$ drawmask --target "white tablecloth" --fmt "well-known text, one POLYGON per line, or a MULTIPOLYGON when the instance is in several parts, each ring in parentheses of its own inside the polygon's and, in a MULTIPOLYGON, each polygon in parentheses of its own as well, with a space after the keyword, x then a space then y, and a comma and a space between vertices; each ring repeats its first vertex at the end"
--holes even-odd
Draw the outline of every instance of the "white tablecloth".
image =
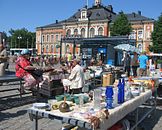
MULTIPOLYGON (((140 94, 140 96, 138 96, 130 100, 125 102, 117 107, 113 109, 110 109, 109 112, 110 113, 109 118, 102 121, 100 125, 100 129, 98 130, 106 130, 112 126, 117 122, 123 118, 129 113, 133 111, 142 104, 146 101, 152 96, 152 92, 151 90, 147 90, 146 92, 140 94)), ((76 106, 73 111, 65 113, 61 113, 59 110, 49 111, 42 110, 33 108, 28 109, 28 113, 29 113, 33 114, 38 113, 38 115, 43 117, 50 118, 52 117, 58 119, 58 117, 64 117, 59 119, 64 121, 62 122, 68 123, 73 125, 77 125, 81 127, 84 125, 85 128, 90 129, 92 127, 89 121, 81 117, 74 117, 74 115, 73 115, 75 111, 80 111, 79 107, 77 106, 76 106)), ((89 104, 90 107, 94 106, 91 104, 89 104)))

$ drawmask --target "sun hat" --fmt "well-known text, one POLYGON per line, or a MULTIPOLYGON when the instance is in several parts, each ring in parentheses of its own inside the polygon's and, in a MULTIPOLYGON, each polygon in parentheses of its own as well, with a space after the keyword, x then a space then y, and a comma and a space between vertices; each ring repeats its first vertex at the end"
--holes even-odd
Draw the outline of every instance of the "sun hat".
POLYGON ((21 55, 31 54, 30 53, 30 51, 28 49, 24 49, 21 51, 21 55))

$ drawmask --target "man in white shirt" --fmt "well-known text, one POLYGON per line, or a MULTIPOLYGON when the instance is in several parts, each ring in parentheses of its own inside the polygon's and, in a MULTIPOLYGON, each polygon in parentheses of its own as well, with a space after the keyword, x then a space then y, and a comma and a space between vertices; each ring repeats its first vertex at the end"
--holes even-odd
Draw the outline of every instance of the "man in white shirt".
POLYGON ((66 89, 66 86, 69 86, 70 92, 75 93, 81 93, 82 86, 83 88, 85 84, 84 75, 83 69, 79 64, 80 60, 76 59, 75 58, 72 62, 72 66, 73 66, 71 73, 68 79, 63 79, 63 84, 66 89))

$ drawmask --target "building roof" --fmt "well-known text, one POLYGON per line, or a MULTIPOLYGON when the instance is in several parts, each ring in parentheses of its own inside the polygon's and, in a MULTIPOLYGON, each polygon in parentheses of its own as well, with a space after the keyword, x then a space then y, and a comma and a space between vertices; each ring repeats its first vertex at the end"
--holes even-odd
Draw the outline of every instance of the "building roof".
MULTIPOLYGON (((80 9, 73 15, 67 19, 62 21, 59 21, 58 23, 57 19, 55 23, 54 23, 39 27, 37 27, 37 29, 44 28, 62 28, 64 23, 67 23, 78 22, 81 17, 81 11, 83 10, 87 10, 87 17, 90 21, 101 20, 105 20, 112 21, 112 23, 114 22, 119 15, 121 13, 117 14, 114 11, 113 13, 113 9, 111 5, 105 6, 100 5, 98 6, 92 6, 91 8, 87 8, 85 7, 81 9, 80 9)), ((153 21, 155 20, 144 16, 142 16, 140 11, 137 12, 139 13, 134 13, 134 12, 129 14, 125 14, 130 22, 145 21, 153 21)))
MULTIPOLYGON (((111 20, 111 17, 114 15, 116 15, 116 12, 115 14, 110 6, 104 7, 106 6, 99 5, 101 6, 94 6, 90 8, 87 9, 87 16, 89 20, 111 20)), ((81 11, 83 10, 78 10, 75 14, 66 20, 68 22, 74 22, 78 21, 79 18, 80 20, 81 16, 81 11)), ((85 9, 87 8, 82 8, 85 9)))
POLYGON ((53 27, 62 28, 62 26, 64 22, 65 21, 59 21, 58 23, 57 19, 55 23, 54 23, 43 26, 37 27, 37 29, 46 28, 52 28, 53 27))
MULTIPOLYGON (((132 22, 143 21, 151 21, 149 22, 154 21, 154 19, 143 16, 142 16, 140 11, 137 12, 139 13, 132 12, 134 13, 131 13, 125 14, 128 20, 128 21, 132 22)), ((112 23, 117 19, 120 14, 119 12, 119 14, 112 17, 112 23)))

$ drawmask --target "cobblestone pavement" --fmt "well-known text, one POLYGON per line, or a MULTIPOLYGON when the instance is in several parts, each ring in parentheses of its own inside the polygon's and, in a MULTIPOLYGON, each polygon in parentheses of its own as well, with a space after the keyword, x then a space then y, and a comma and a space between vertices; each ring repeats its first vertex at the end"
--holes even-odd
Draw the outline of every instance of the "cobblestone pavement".
MULTIPOLYGON (((27 108, 31 107, 32 105, 32 103, 36 102, 36 98, 35 98, 30 94, 26 94, 28 95, 23 95, 23 98, 18 97, 20 96, 4 99, 0 99, 0 130, 32 130, 32 122, 31 122, 27 113, 27 108)), ((158 100, 158 106, 155 114, 148 117, 140 124, 140 126, 139 130, 162 130, 162 109, 161 104, 162 106, 162 100, 158 100)), ((56 120, 42 119, 40 119, 39 122, 39 130, 60 130, 61 128, 61 122, 56 120)), ((11 88, 17 87, 16 85, 14 86, 7 83, 6 83, 2 85, 4 86, 0 86, 0 90, 6 89, 10 87, 11 88)), ((8 92, 2 92, 0 93, 0 97, 11 94, 16 93, 18 93, 18 91, 14 90, 16 91, 8 92)), ((39 99, 39 101, 46 101, 46 98, 41 98, 43 99, 39 99)), ((10 70, 14 68, 13 66, 10 66, 10 70)), ((149 108, 145 108, 141 113, 147 109, 149 108)))

